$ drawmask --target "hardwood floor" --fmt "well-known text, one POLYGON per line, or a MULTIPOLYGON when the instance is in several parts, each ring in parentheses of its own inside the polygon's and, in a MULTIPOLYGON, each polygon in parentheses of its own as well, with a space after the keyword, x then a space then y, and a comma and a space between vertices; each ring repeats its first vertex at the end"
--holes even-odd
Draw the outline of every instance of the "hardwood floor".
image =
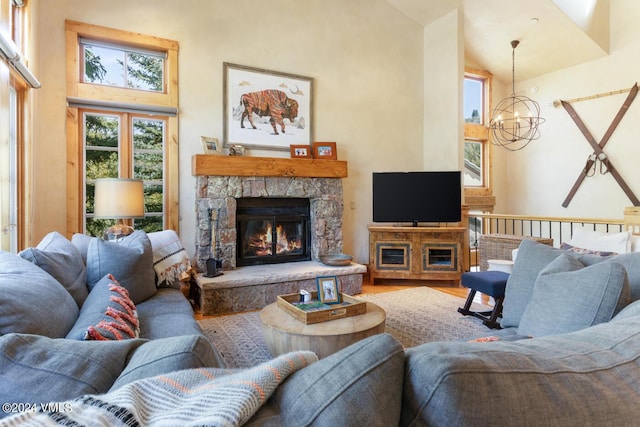
MULTIPOLYGON (((468 289, 464 287, 454 285, 446 286, 434 281, 429 282, 427 281, 400 280, 376 280, 375 285, 370 285, 368 281, 363 281, 362 292, 363 294, 370 293, 376 293, 396 291, 410 288, 412 287, 427 286, 435 290, 457 297, 466 299, 468 294, 468 289)), ((491 298, 477 292, 474 301, 485 305, 493 306, 493 302, 491 298)))
POLYGON ((374 285, 369 284, 369 281, 365 280, 362 287, 362 293, 375 293, 388 292, 406 289, 413 287, 428 286, 436 290, 452 295, 463 298, 466 298, 468 289, 452 285, 450 286, 444 286, 435 282, 422 281, 404 280, 376 280, 374 285))

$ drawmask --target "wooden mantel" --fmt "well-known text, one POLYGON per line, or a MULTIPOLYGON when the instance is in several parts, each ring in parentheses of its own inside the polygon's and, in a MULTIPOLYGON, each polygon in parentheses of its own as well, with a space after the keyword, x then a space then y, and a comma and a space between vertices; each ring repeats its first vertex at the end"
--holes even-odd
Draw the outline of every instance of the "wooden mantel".
POLYGON ((317 159, 279 158, 243 156, 227 156, 198 154, 192 156, 192 175, 215 176, 235 176, 290 177, 335 178, 346 178, 348 174, 346 161, 317 159))

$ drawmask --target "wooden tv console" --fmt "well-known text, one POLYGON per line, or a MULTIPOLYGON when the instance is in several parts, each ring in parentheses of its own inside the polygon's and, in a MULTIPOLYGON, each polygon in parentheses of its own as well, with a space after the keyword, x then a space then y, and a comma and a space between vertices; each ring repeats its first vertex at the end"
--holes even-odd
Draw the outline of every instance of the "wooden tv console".
POLYGON ((468 231, 465 227, 417 227, 381 226, 369 225, 369 269, 370 283, 374 284, 375 279, 402 279, 446 281, 459 285, 461 275, 464 270, 466 254, 465 235, 468 231))

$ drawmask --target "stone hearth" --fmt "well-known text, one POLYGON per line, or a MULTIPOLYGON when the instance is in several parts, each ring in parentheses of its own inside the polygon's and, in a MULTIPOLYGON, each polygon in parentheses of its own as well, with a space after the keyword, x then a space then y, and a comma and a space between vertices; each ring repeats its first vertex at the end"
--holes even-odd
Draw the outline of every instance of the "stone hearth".
POLYGON ((200 291, 200 307, 203 315, 214 315, 260 309, 271 303, 275 302, 278 295, 297 293, 303 289, 309 291, 317 290, 316 278, 323 276, 337 276, 341 293, 352 295, 361 294, 362 286, 362 275, 367 270, 365 266, 353 263, 349 266, 337 267, 328 266, 314 261, 304 261, 283 264, 277 264, 241 267, 234 270, 225 271, 223 275, 213 278, 207 278, 198 274, 196 281, 200 291))

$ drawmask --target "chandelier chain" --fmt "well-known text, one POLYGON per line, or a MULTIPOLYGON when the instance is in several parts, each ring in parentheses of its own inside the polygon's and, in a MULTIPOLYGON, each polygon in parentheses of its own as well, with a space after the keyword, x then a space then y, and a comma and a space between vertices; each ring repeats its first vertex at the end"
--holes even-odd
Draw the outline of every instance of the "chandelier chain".
POLYGON ((512 50, 512 96, 516 95, 515 94, 515 47, 513 47, 512 50))

